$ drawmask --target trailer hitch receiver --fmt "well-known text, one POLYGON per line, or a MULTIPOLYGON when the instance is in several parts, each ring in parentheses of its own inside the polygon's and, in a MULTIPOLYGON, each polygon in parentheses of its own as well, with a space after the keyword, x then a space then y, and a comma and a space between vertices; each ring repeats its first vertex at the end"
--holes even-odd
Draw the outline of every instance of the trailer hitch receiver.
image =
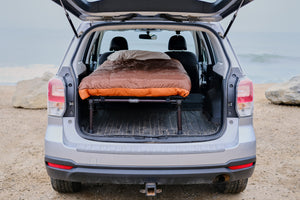
POLYGON ((155 197, 157 194, 162 192, 162 190, 161 189, 157 189, 156 184, 157 183, 146 183, 145 185, 145 189, 141 189, 140 192, 145 194, 147 198, 148 197, 155 197))

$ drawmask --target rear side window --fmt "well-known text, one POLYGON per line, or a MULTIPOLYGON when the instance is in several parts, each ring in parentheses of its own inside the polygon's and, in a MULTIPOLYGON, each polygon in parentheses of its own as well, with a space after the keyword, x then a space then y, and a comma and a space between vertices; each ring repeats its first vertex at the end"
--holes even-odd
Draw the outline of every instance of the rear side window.
MULTIPOLYGON (((100 54, 111 51, 110 50, 110 43, 113 38, 119 36, 124 37, 127 41, 129 50, 142 50, 155 51, 164 52, 168 51, 168 43, 170 38, 174 35, 176 35, 175 31, 162 30, 158 30, 150 31, 150 35, 155 35, 157 39, 139 39, 139 35, 142 34, 146 34, 146 31, 138 30, 127 30, 123 31, 117 30, 119 31, 105 31, 102 40, 100 50, 100 54)), ((195 44, 192 32, 190 31, 181 31, 180 34, 181 35, 185 38, 187 45, 187 51, 192 51, 190 52, 196 53, 195 48, 195 44)))

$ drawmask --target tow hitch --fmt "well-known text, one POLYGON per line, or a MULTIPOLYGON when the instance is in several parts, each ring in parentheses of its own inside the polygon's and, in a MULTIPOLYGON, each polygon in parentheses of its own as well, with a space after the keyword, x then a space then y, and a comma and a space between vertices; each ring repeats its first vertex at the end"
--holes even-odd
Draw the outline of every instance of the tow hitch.
POLYGON ((155 197, 157 194, 162 192, 162 189, 157 189, 156 184, 157 183, 146 183, 145 185, 145 189, 141 189, 140 192, 146 195, 146 197, 155 197))

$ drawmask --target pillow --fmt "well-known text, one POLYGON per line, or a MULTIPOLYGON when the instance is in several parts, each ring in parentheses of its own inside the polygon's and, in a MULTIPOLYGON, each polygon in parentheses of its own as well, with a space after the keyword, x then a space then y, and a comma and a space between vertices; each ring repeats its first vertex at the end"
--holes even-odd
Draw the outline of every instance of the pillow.
POLYGON ((121 50, 113 53, 109 56, 108 56, 107 60, 114 61, 125 60, 132 59, 139 60, 158 59, 172 59, 166 54, 161 52, 157 52, 138 50, 121 50))

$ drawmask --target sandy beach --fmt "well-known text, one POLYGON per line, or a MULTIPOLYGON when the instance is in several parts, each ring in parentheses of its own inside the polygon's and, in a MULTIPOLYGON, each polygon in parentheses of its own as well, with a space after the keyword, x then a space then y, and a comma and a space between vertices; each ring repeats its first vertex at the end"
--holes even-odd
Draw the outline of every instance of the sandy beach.
MULTIPOLYGON (((207 199, 205 200, 232 199, 236 200, 241 199, 247 200, 258 199, 284 199, 295 200, 300 199, 300 138, 299 134, 300 126, 300 107, 288 106, 280 106, 269 103, 264 96, 264 91, 272 84, 259 84, 255 86, 255 100, 254 123, 257 139, 257 164, 254 174, 249 180, 247 189, 239 195, 227 195, 219 194, 209 185, 169 186, 162 186, 163 192, 158 199, 207 199)), ((83 185, 82 192, 75 194, 60 194, 51 189, 50 181, 44 166, 44 137, 47 121, 47 114, 46 110, 36 110, 16 109, 11 106, 11 99, 16 86, 0 86, 0 136, 1 140, 0 151, 0 199, 110 199, 132 199, 145 199, 144 195, 138 192, 141 186, 133 185, 83 185)))

